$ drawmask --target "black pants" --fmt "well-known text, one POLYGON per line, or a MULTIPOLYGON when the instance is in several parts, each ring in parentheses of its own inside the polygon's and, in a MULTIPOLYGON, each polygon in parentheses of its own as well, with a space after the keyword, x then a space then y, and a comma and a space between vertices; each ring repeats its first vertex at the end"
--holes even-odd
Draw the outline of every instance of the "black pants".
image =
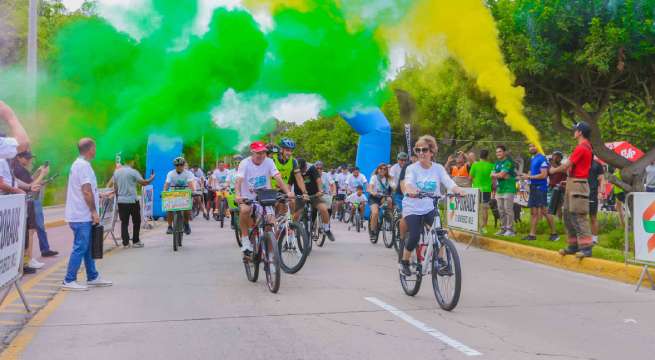
POLYGON ((132 217, 133 231, 133 243, 135 244, 140 242, 139 236, 141 221, 140 206, 139 202, 134 203, 119 203, 118 206, 119 216, 121 223, 121 236, 123 245, 129 245, 129 234, 128 227, 130 219, 130 215, 132 217))
POLYGON ((433 222, 436 215, 435 209, 424 215, 409 215, 404 218, 408 229, 409 235, 406 242, 405 249, 409 251, 414 251, 418 244, 425 225, 431 226, 433 222))

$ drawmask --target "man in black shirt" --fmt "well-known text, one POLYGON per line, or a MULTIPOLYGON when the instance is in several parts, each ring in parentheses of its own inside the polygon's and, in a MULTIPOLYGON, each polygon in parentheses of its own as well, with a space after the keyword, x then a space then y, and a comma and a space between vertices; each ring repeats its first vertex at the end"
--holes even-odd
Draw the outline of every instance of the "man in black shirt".
MULTIPOLYGON (((330 240, 334 242, 334 238, 330 228, 330 218, 327 205, 323 199, 323 193, 321 190, 323 186, 320 173, 314 166, 308 166, 307 162, 301 158, 297 158, 298 167, 301 172, 307 195, 309 195, 312 206, 313 209, 317 209, 321 216, 323 226, 323 230, 330 240)), ((304 200, 296 198, 294 220, 297 221, 301 217, 304 206, 304 200)), ((296 182, 296 177, 291 176, 290 181, 293 186, 295 194, 299 196, 303 196, 303 192, 296 182)))
POLYGON ((597 219, 598 207, 598 191, 603 179, 604 169, 602 165, 595 160, 593 160, 590 169, 588 181, 590 189, 589 204, 589 211, 593 243, 596 244, 598 241, 599 228, 597 219))

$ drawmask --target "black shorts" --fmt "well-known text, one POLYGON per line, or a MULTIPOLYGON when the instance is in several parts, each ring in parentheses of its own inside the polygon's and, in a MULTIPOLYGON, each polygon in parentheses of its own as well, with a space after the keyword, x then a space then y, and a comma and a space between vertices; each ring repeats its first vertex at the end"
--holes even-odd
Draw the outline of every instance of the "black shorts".
POLYGON ((381 196, 377 196, 369 195, 368 197, 369 205, 374 205, 381 206, 383 197, 381 196))
POLYGON ((482 204, 489 204, 489 203, 491 199, 491 192, 481 192, 481 196, 482 204))
POLYGON ((625 192, 621 192, 617 194, 615 194, 616 199, 619 201, 623 203, 625 203, 626 196, 625 192))
POLYGON ((599 206, 598 199, 598 195, 599 194, 591 192, 593 193, 590 193, 589 202, 589 211, 590 215, 597 215, 598 211, 598 204, 599 206))
POLYGON ((564 189, 560 187, 556 187, 552 189, 552 193, 551 200, 549 206, 549 214, 554 215, 556 215, 558 210, 562 207, 563 203, 564 195, 564 189))
POLYGON ((535 186, 531 185, 530 190, 528 202, 528 208, 548 208, 547 195, 547 191, 542 190, 535 186))
POLYGON ((344 201, 346 198, 346 194, 337 194, 335 197, 337 201, 344 201))

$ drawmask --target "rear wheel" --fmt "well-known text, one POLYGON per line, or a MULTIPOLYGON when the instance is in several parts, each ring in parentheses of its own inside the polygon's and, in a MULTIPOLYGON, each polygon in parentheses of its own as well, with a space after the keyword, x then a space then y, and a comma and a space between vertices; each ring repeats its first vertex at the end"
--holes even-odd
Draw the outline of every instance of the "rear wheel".
POLYGON ((369 217, 368 226, 369 238, 372 244, 376 244, 378 242, 380 233, 379 231, 373 232, 371 228, 371 222, 369 217))
POLYGON ((385 212, 380 229, 381 229, 383 240, 383 242, 386 248, 390 248, 394 246, 394 224, 389 213, 385 212))
POLYGON ((280 260, 279 262, 277 243, 274 239, 274 235, 273 232, 266 232, 264 235, 262 247, 262 259, 266 276, 267 286, 270 292, 277 293, 279 289, 281 280, 280 267, 280 260))
MULTIPOLYGON (((416 251, 413 251, 409 261, 412 275, 408 276, 399 271, 399 276, 401 285, 405 293, 410 296, 415 296, 419 292, 422 280, 421 267, 417 260, 416 251)), ((404 250, 404 241, 400 241, 400 248, 404 250)), ((401 251, 398 258, 399 262, 402 257, 402 251, 401 251)))
POLYGON ((355 215, 355 220, 354 218, 356 230, 358 233, 361 232, 361 217, 359 213, 358 211, 355 215))
MULTIPOLYGON (((255 239, 258 235, 258 231, 252 231, 250 238, 252 242, 254 249, 251 255, 251 259, 244 259, 244 264, 246 275, 248 280, 252 282, 256 282, 258 278, 259 272, 259 261, 260 261, 257 247, 255 246, 256 242, 255 239)), ((247 239, 246 239, 246 241, 251 241, 247 239)))
POLYGON ((287 273, 293 274, 299 271, 304 265, 306 261, 308 253, 304 250, 307 248, 303 234, 302 226, 300 224, 290 221, 288 231, 288 238, 287 235, 287 229, 282 229, 277 244, 280 262, 280 267, 287 273))
POLYGON ((220 223, 220 227, 223 228, 224 226, 225 213, 226 207, 226 203, 225 199, 222 199, 220 203, 219 208, 218 220, 220 223))
POLYGON ((456 307, 460 297, 462 280, 460 260, 455 246, 450 239, 444 237, 441 241, 441 248, 433 254, 431 263, 432 269, 432 280, 434 293, 437 301, 441 308, 445 310, 450 311, 456 307))

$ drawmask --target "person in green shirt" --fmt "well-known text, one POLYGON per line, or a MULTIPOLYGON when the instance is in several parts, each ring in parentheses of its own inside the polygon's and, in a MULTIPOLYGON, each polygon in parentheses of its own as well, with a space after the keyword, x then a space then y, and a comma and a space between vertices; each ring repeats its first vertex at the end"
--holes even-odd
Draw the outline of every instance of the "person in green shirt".
POLYGON ((496 197, 501 220, 501 230, 495 235, 506 236, 515 236, 514 227, 514 198, 517 192, 516 183, 516 175, 514 161, 507 155, 507 151, 505 145, 498 145, 496 149, 496 155, 498 160, 495 164, 494 170, 491 176, 497 181, 496 197))
POLYGON ((469 174, 469 178, 471 179, 473 188, 479 189, 481 193, 482 203, 481 209, 482 213, 482 226, 483 232, 486 227, 488 222, 488 213, 492 190, 492 179, 491 175, 494 170, 494 164, 488 161, 489 150, 483 149, 479 153, 480 160, 472 164, 469 174))

